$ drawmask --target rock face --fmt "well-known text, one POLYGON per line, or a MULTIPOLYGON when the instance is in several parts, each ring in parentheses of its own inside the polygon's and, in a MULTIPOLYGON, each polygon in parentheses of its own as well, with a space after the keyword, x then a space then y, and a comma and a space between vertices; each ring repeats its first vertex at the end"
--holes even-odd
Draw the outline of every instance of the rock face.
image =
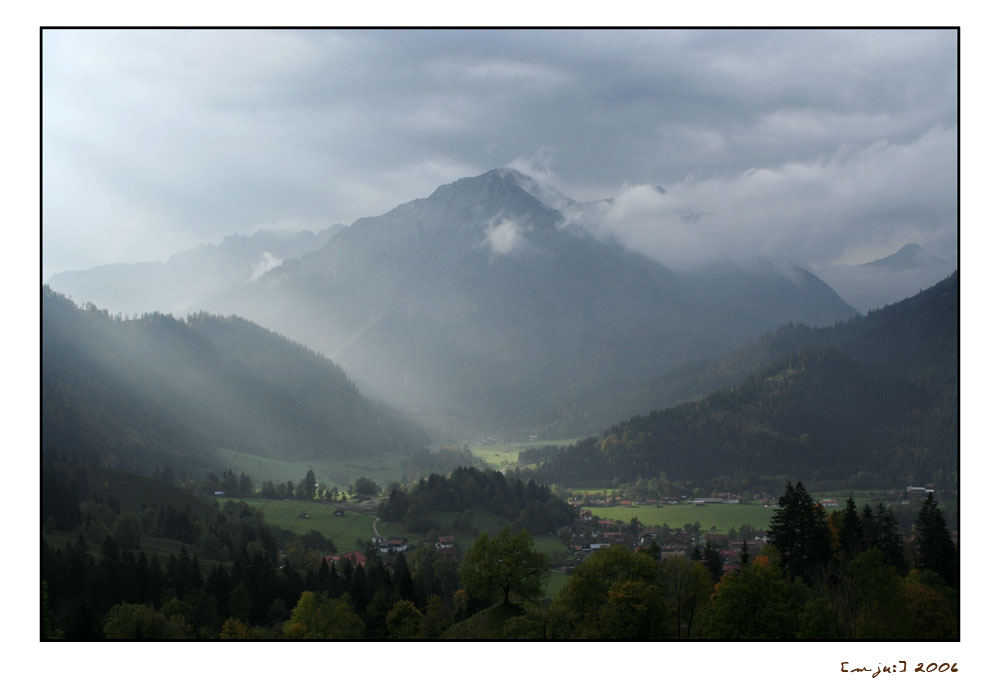
POLYGON ((751 267, 721 264, 697 270, 675 271, 613 243, 595 238, 554 208, 581 205, 513 170, 496 170, 439 187, 430 197, 403 204, 381 216, 360 219, 320 249, 274 268, 256 281, 226 290, 198 304, 197 309, 244 316, 332 357, 363 385, 394 403, 467 426, 526 426, 546 421, 557 404, 589 388, 639 383, 687 360, 719 354, 745 340, 790 321, 822 326, 855 314, 834 292, 810 272, 791 265, 761 261, 751 267))

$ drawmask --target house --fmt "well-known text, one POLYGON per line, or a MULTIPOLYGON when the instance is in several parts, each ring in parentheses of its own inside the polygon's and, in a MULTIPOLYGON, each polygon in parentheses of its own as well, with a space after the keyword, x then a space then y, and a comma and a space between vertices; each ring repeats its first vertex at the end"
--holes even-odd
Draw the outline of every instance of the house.
POLYGON ((819 504, 824 507, 839 507, 838 499, 825 499, 823 500, 819 500, 819 504))
POLYGON ((334 566, 340 559, 345 559, 353 566, 365 567, 366 559, 365 555, 358 551, 352 551, 350 552, 333 556, 325 556, 328 564, 334 566))
POLYGON ((442 536, 438 538, 436 545, 435 543, 437 549, 448 549, 454 547, 454 536, 442 536))
POLYGON ((378 538, 376 545, 380 553, 385 553, 405 552, 408 548, 408 540, 405 538, 378 538))

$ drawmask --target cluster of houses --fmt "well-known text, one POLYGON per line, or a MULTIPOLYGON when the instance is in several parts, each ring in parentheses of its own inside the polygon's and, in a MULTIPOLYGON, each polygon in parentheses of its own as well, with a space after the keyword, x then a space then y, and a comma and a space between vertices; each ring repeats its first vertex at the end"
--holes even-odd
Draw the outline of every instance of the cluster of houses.
POLYGON ((407 538, 390 538, 379 536, 373 536, 372 542, 379 552, 386 554, 392 553, 405 552, 409 547, 407 538))
POLYGON ((616 494, 601 496, 596 496, 588 494, 579 498, 570 499, 570 504, 578 507, 584 505, 596 507, 619 506, 631 507, 648 506, 660 507, 669 505, 686 504, 693 504, 699 506, 707 504, 739 504, 742 500, 737 494, 725 492, 709 497, 689 497, 685 495, 669 497, 634 499, 628 499, 616 494))
MULTIPOLYGON (((689 556, 696 545, 704 548, 709 541, 719 548, 725 571, 737 568, 740 562, 741 541, 734 543, 725 533, 703 533, 681 529, 662 529, 658 527, 645 527, 614 520, 596 519, 590 511, 583 509, 570 528, 569 546, 578 565, 590 554, 598 550, 619 545, 633 551, 651 547, 655 544, 660 550, 661 558, 676 556, 689 556)), ((763 547, 767 540, 765 532, 761 531, 752 539, 747 539, 747 548, 752 557, 763 547)))

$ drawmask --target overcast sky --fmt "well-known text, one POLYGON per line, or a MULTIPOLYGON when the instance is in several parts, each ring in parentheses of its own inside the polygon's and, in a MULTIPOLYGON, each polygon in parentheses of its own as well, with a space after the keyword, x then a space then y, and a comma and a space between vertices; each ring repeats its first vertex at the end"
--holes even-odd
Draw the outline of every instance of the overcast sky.
POLYGON ((336 222, 349 223, 433 192, 438 185, 501 166, 514 166, 580 200, 616 197, 600 228, 663 262, 690 262, 722 255, 779 255, 810 265, 871 260, 914 240, 942 256, 956 253, 957 101, 956 34, 949 31, 528 31, 47 31, 43 34, 43 274, 113 262, 165 259, 177 250, 262 228, 319 230, 336 222))

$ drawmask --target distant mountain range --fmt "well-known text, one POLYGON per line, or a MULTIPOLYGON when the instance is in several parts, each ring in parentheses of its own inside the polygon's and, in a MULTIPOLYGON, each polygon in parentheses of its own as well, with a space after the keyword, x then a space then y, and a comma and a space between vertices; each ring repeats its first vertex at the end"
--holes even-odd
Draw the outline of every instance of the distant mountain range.
POLYGON ((663 475, 672 480, 718 481, 720 485, 744 489, 760 479, 822 481, 822 485, 866 489, 928 482, 953 489, 957 488, 958 427, 958 273, 911 298, 830 328, 787 327, 754 341, 715 365, 691 369, 682 376, 691 384, 731 379, 742 371, 752 374, 736 387, 721 389, 702 399, 628 419, 547 459, 532 475, 541 481, 575 485, 607 485, 663 475))
POLYGON ((317 251, 281 265, 256 282, 218 294, 198 306, 213 312, 245 316, 333 357, 364 385, 393 403, 468 428, 528 427, 551 421, 559 404, 592 387, 636 385, 694 357, 719 355, 743 341, 791 321, 824 326, 855 314, 827 285, 801 267, 763 261, 747 266, 720 264, 698 270, 675 271, 614 243, 597 239, 530 191, 565 209, 575 203, 515 171, 497 170, 439 187, 429 198, 408 202, 379 217, 360 219, 317 251))
MULTIPOLYGON (((243 317, 320 351, 342 365, 361 388, 418 415, 444 438, 479 430, 531 428, 559 421, 568 404, 589 392, 631 391, 691 360, 718 357, 747 340, 790 322, 826 326, 856 314, 831 288, 806 269, 784 262, 762 260, 748 264, 721 263, 694 270, 673 270, 610 241, 597 238, 575 222, 597 212, 605 201, 579 203, 515 170, 499 169, 439 187, 430 197, 402 204, 384 215, 359 219, 313 251, 293 256, 261 275, 250 273, 246 255, 238 273, 186 287, 183 302, 166 295, 157 299, 151 282, 141 286, 144 298, 165 310, 201 295, 189 309, 243 317)), ((121 295, 132 292, 124 269, 115 277, 95 268, 88 284, 114 286, 121 295)), ((563 424, 566 431, 579 430, 584 417, 563 424)), ((72 295, 79 301, 93 300, 80 289, 72 295)), ((176 256, 167 265, 182 266, 176 256)), ((225 243, 211 253, 225 253, 225 243)))
POLYGON ((406 452, 429 443, 425 434, 390 408, 362 397, 340 367, 306 348, 240 318, 197 314, 184 321, 161 314, 148 314, 134 320, 118 320, 95 308, 83 309, 45 287, 42 296, 42 447, 89 462, 148 472, 152 467, 170 465, 176 470, 217 468, 216 448, 222 447, 287 460, 335 460, 389 451, 406 452))
POLYGON ((862 313, 897 302, 935 284, 957 269, 957 263, 931 254, 918 244, 910 242, 889 256, 862 264, 830 266, 816 269, 816 274, 834 289, 849 304, 862 313))
POLYGON ((334 225, 318 233, 303 231, 297 233, 270 231, 259 231, 252 235, 231 235, 217 245, 207 244, 176 253, 165 262, 126 263, 108 265, 82 271, 67 271, 53 275, 47 283, 52 289, 81 303, 88 302, 114 313, 131 315, 157 311, 182 315, 198 302, 224 289, 253 281, 285 260, 300 257, 323 246, 342 229, 344 225, 334 225))

